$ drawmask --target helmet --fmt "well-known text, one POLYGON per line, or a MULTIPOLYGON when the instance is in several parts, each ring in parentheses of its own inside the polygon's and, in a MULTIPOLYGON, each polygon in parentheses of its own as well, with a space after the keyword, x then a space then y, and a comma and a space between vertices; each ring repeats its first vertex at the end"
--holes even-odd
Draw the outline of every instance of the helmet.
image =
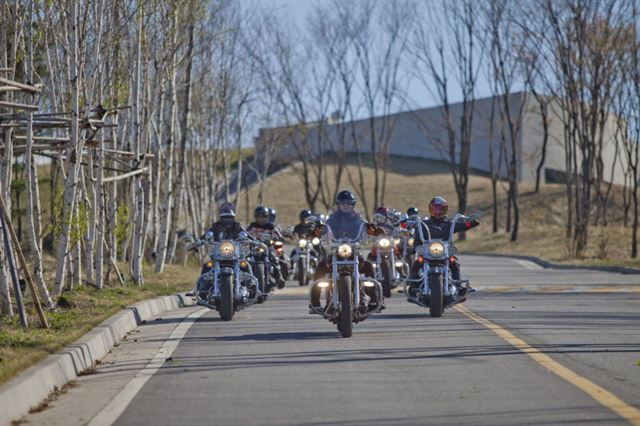
POLYGON ((307 210, 302 210, 299 214, 299 218, 302 223, 307 217, 308 217, 312 215, 312 214, 311 210, 305 209, 307 210))
POLYGON ((220 205, 219 210, 219 214, 220 218, 229 217, 235 217, 235 207, 233 203, 227 202, 225 202, 220 205))
POLYGON ((441 196, 436 196, 430 201, 429 206, 429 212, 431 217, 436 218, 441 218, 447 214, 448 209, 448 205, 446 200, 441 196))
POLYGON ((356 203, 356 199, 354 194, 350 191, 346 190, 341 190, 336 196, 336 204, 339 204, 343 202, 347 202, 351 204, 354 207, 356 203))
POLYGON ((269 215, 269 210, 267 207, 260 205, 261 206, 257 206, 254 211, 254 218, 263 217, 268 217, 269 215))
POLYGON ((419 211, 418 208, 412 206, 407 209, 406 214, 410 217, 419 215, 419 211))
POLYGON ((269 222, 271 223, 275 222, 277 216, 277 212, 276 211, 274 208, 269 208, 268 211, 269 222))

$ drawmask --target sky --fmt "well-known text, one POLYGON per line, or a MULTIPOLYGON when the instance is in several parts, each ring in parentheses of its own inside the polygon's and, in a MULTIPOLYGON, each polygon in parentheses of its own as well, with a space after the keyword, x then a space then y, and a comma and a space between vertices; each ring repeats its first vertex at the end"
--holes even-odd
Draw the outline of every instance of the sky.
MULTIPOLYGON (((258 7, 263 7, 267 10, 274 11, 278 14, 282 14, 284 22, 289 17, 294 19, 301 28, 305 25, 306 17, 312 10, 315 4, 330 3, 330 0, 244 0, 252 2, 258 7)), ((439 103, 421 83, 414 80, 407 90, 411 98, 408 105, 403 108, 405 110, 410 110, 429 107, 438 105, 439 103)), ((476 97, 481 98, 491 96, 490 88, 488 84, 483 78, 478 81, 476 97)), ((450 92, 452 102, 456 102, 461 101, 462 95, 460 91, 452 87, 450 92)))

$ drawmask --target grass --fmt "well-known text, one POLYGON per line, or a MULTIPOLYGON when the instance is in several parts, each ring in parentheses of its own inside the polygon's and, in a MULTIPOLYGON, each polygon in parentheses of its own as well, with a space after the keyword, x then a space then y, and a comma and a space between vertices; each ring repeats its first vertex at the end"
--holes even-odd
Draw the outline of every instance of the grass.
MULTIPOLYGON (((59 307, 54 311, 45 312, 51 329, 46 330, 38 328, 38 322, 32 305, 27 305, 30 327, 25 330, 21 328, 17 317, 0 317, 0 383, 5 382, 23 370, 78 339, 98 324, 124 308, 138 301, 191 289, 198 272, 197 268, 191 267, 187 270, 179 265, 167 265, 164 273, 160 275, 153 274, 150 268, 146 268, 146 284, 141 287, 130 284, 109 286, 99 290, 90 286, 83 286, 71 292, 64 292, 58 301, 59 307)), ((30 300, 28 293, 24 299, 30 300)))
MULTIPOLYGON (((563 185, 555 184, 542 185, 539 193, 533 193, 534 186, 529 183, 519 184, 521 217, 518 242, 510 243, 510 233, 505 232, 506 214, 506 192, 503 184, 499 184, 498 233, 492 233, 492 198, 490 178, 478 175, 471 175, 468 189, 469 205, 468 211, 479 209, 484 212, 481 225, 468 233, 466 241, 457 243, 458 248, 464 252, 512 254, 535 256, 557 263, 596 266, 620 265, 640 269, 640 259, 630 259, 630 228, 623 227, 620 195, 614 191, 609 208, 609 225, 605 228, 594 225, 590 227, 589 245, 582 259, 574 259, 569 256, 565 227, 567 211, 563 185)), ((436 194, 442 195, 449 201, 449 213, 457 212, 457 198, 451 175, 445 165, 440 162, 394 157, 388 174, 385 205, 403 210, 412 205, 418 207, 424 216, 427 212, 428 201, 436 194)), ((292 225, 296 223, 299 211, 306 206, 302 181, 292 169, 275 176, 267 181, 263 197, 264 203, 278 210, 280 225, 292 225)), ((373 169, 365 168, 366 191, 373 194, 373 169)), ((249 193, 252 208, 256 204, 258 187, 252 187, 249 193)), ((241 218, 245 219, 246 202, 243 194, 240 205, 241 218)), ((348 189, 353 188, 345 176, 340 187, 348 189)), ((352 165, 347 169, 355 175, 356 167, 352 165)), ((333 170, 328 168, 329 179, 333 179, 333 170)))

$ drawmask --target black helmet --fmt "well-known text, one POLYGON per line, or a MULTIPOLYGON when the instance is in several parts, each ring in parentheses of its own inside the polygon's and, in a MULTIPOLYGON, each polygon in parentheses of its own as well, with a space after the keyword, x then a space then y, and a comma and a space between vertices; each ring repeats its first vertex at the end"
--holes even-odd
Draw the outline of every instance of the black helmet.
POLYGON ((336 203, 339 204, 342 202, 348 202, 352 205, 354 206, 356 204, 356 200, 355 195, 351 192, 347 190, 341 190, 336 196, 336 203))
POLYGON ((312 211, 307 209, 305 210, 300 211, 299 216, 300 221, 303 222, 308 217, 312 215, 312 211))
POLYGON ((272 224, 274 222, 277 216, 277 213, 275 209, 273 208, 268 208, 268 214, 269 220, 272 224))
POLYGON ((413 207, 409 207, 406 212, 407 216, 411 217, 419 214, 419 212, 418 208, 411 206, 413 207))
POLYGON ((219 206, 219 214, 220 218, 229 217, 235 217, 235 205, 229 202, 225 202, 219 206))
POLYGON ((269 215, 269 210, 267 207, 263 206, 259 205, 261 206, 257 206, 254 211, 254 218, 263 217, 268 217, 269 215))

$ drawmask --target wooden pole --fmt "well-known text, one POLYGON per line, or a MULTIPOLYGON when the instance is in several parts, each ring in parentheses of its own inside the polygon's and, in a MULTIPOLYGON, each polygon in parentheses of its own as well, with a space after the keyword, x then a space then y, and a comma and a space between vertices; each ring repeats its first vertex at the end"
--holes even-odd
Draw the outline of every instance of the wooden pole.
POLYGON ((0 215, 0 226, 2 229, 3 239, 7 260, 9 267, 14 290, 17 308, 21 325, 23 328, 27 328, 28 324, 23 301, 23 297, 19 282, 19 280, 15 266, 12 249, 9 241, 9 237, 4 219, 4 215, 0 215))
POLYGON ((4 218, 4 222, 10 234, 16 252, 18 256, 19 263, 30 290, 33 300, 42 328, 48 329, 49 327, 40 302, 37 291, 22 251, 20 245, 20 244, 14 229, 11 223, 10 216, 6 208, 2 197, 0 197, 0 212, 4 218))
POLYGON ((32 111, 36 111, 39 109, 37 106, 17 103, 4 101, 0 101, 0 107, 5 107, 10 108, 27 110, 32 111))
POLYGON ((31 93, 40 93, 41 89, 37 87, 25 84, 20 83, 6 78, 0 77, 0 83, 17 88, 21 90, 27 91, 31 93))
POLYGON ((103 179, 103 182, 110 182, 118 180, 120 180, 146 172, 149 168, 145 167, 144 168, 135 170, 121 175, 115 176, 107 177, 103 179))

